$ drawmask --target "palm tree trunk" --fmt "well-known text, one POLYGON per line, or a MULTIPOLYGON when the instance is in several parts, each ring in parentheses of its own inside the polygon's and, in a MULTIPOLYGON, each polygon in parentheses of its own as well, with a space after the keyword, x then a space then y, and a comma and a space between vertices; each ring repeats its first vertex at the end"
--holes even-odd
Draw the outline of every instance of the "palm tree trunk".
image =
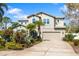
POLYGON ((39 35, 37 36, 41 37, 41 30, 39 29, 41 29, 39 25, 38 27, 38 31, 39 35))
POLYGON ((7 28, 7 23, 5 23, 5 31, 7 28))

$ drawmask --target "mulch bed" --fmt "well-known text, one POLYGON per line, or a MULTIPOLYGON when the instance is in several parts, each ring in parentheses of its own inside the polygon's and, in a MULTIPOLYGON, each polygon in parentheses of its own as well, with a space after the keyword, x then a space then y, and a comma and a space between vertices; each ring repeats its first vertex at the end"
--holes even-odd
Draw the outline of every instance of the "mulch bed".
POLYGON ((79 46, 74 46, 74 43, 73 42, 69 42, 69 43, 77 54, 79 54, 79 46))

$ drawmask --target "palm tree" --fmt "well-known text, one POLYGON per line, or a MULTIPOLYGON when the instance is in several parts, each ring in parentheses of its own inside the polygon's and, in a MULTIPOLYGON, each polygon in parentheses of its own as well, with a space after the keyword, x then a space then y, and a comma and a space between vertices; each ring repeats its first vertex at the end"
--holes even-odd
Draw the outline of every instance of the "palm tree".
POLYGON ((8 9, 8 8, 6 4, 4 3, 0 3, 0 22, 2 22, 2 20, 4 13, 4 7, 7 11, 8 9))
POLYGON ((45 24, 41 21, 43 20, 38 20, 40 21, 36 21, 35 23, 38 28, 39 37, 42 37, 40 36, 41 34, 41 26, 43 26, 45 24))
POLYGON ((21 25, 17 22, 11 22, 12 26, 11 26, 13 29, 21 25))
POLYGON ((31 23, 26 26, 26 27, 29 31, 29 33, 36 28, 36 25, 33 23, 31 23))
POLYGON ((31 23, 27 25, 26 28, 30 30, 30 31, 36 28, 35 24, 31 23))
POLYGON ((4 24, 2 23, 0 23, 0 29, 3 29, 4 24))
POLYGON ((11 19, 8 17, 3 17, 2 21, 5 25, 4 24, 4 29, 7 29, 7 24, 11 22, 11 19))

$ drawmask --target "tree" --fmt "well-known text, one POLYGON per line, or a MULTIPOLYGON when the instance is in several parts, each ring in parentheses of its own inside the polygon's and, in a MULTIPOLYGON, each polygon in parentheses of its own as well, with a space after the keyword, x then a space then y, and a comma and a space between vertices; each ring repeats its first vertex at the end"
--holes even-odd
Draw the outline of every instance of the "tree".
POLYGON ((71 33, 78 33, 79 31, 79 23, 78 25, 75 21, 71 21, 66 27, 66 32, 71 33))
POLYGON ((5 25, 4 24, 4 29, 7 29, 7 24, 11 22, 11 19, 8 17, 3 17, 2 21, 5 25))
POLYGON ((66 9, 68 10, 64 11, 63 9, 63 13, 65 16, 65 18, 70 20, 70 22, 67 28, 68 30, 66 31, 71 32, 78 32, 79 30, 78 31, 79 25, 79 3, 65 3, 66 9))
POLYGON ((4 24, 0 22, 0 29, 3 29, 4 24))
POLYGON ((41 34, 41 26, 45 24, 41 21, 43 20, 38 20, 40 21, 36 21, 35 24, 38 28, 39 37, 42 37, 40 36, 41 34))
POLYGON ((28 31, 34 30, 36 27, 37 26, 33 23, 31 23, 27 25, 26 28, 30 30, 28 31))
POLYGON ((0 22, 2 22, 2 20, 4 13, 4 7, 7 11, 8 9, 8 8, 6 4, 4 3, 0 3, 0 22))
POLYGON ((17 22, 11 22, 12 26, 10 27, 14 28, 18 27, 20 24, 17 22))
POLYGON ((78 15, 79 17, 79 4, 77 3, 67 3, 65 4, 67 8, 67 12, 65 14, 68 18, 72 18, 77 19, 79 18, 78 15))
POLYGON ((31 31, 35 29, 36 27, 37 26, 33 23, 31 23, 26 26, 26 27, 29 31, 29 32, 31 36, 31 31))

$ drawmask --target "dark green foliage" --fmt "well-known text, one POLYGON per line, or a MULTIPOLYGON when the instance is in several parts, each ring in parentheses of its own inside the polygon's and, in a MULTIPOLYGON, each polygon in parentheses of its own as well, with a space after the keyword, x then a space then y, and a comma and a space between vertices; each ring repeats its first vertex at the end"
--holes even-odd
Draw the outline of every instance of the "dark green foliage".
POLYGON ((72 34, 69 34, 65 35, 66 36, 62 39, 65 41, 71 41, 75 38, 74 37, 72 34))
POLYGON ((32 38, 36 39, 37 37, 37 32, 35 30, 31 30, 33 31, 30 31, 30 36, 32 36, 32 38))
POLYGON ((28 31, 34 30, 36 27, 36 25, 32 23, 29 24, 25 27, 30 30, 28 31))
POLYGON ((2 22, 3 14, 4 16, 4 10, 5 12, 4 7, 7 11, 8 9, 8 8, 6 4, 4 3, 0 3, 0 22, 2 22))

